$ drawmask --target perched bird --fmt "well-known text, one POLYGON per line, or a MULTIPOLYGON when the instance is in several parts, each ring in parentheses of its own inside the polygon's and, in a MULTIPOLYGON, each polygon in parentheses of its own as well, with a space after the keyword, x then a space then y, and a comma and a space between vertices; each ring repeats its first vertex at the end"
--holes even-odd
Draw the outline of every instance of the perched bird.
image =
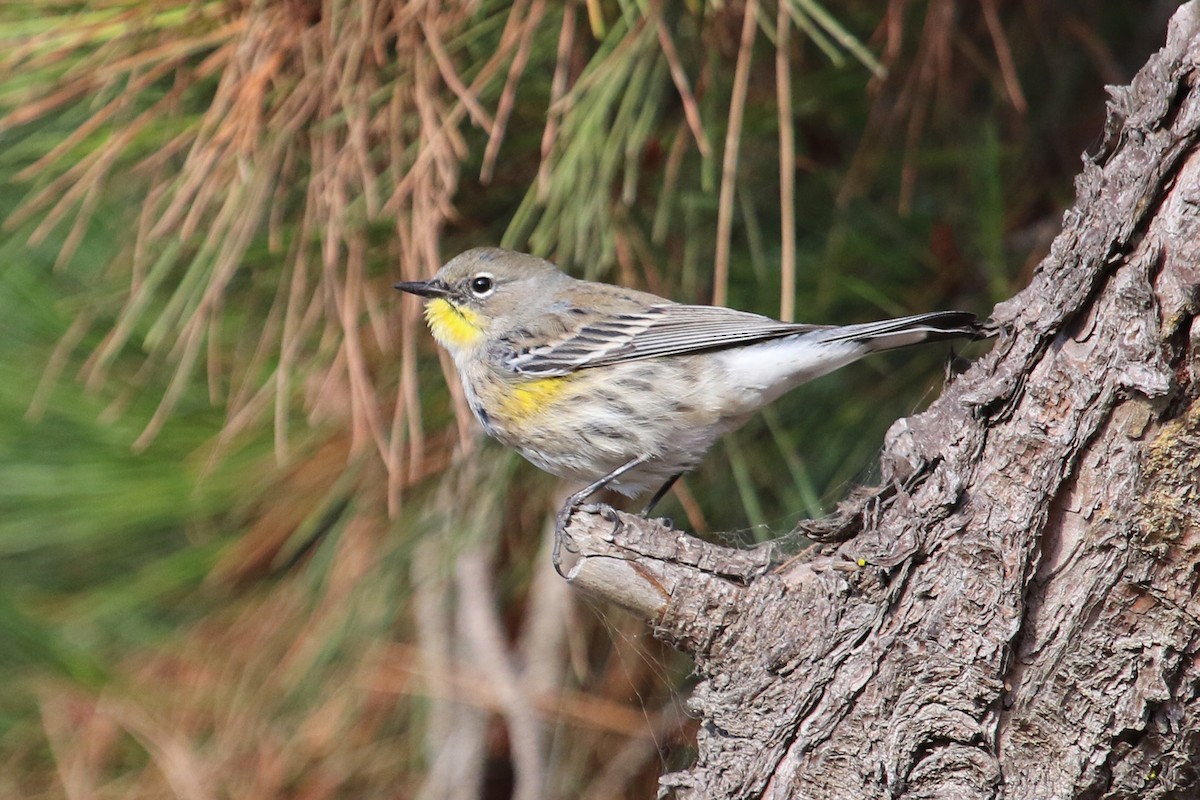
POLYGON ((589 485, 570 500, 576 504, 605 485, 632 498, 656 490, 643 513, 648 513, 680 475, 694 468, 719 437, 743 425, 751 415, 787 391, 872 353, 938 339, 985 336, 974 315, 964 312, 936 312, 849 326, 828 326, 781 322, 756 314, 720 307, 676 303, 646 292, 572 278, 545 259, 495 248, 478 248, 463 253, 446 263, 431 280, 396 283, 395 288, 426 298, 425 315, 435 340, 452 355, 470 406, 484 430, 547 472, 589 485))

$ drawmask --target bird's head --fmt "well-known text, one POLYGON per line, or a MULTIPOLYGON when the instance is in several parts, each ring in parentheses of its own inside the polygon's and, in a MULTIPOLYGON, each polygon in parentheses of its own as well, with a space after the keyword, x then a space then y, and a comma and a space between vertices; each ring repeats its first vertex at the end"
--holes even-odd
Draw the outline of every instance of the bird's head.
POLYGON ((541 310, 548 307, 564 285, 572 280, 551 263, 535 256, 494 248, 477 248, 465 252, 450 260, 430 280, 399 282, 394 288, 426 298, 425 315, 433 336, 456 359, 486 344, 487 337, 520 327, 527 320, 536 319, 541 310))

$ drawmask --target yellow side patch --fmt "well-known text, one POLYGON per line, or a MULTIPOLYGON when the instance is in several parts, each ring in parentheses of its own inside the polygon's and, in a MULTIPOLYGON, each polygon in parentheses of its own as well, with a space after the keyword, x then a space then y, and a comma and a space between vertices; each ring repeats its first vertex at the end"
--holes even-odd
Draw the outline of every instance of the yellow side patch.
POLYGON ((501 413, 510 420, 515 421, 525 420, 540 414, 562 396, 573 376, 556 376, 530 380, 511 387, 507 391, 500 399, 501 413))
POLYGON ((425 308, 425 316, 434 338, 444 347, 451 352, 472 346, 484 336, 478 315, 469 309, 457 307, 440 297, 429 301, 425 308))

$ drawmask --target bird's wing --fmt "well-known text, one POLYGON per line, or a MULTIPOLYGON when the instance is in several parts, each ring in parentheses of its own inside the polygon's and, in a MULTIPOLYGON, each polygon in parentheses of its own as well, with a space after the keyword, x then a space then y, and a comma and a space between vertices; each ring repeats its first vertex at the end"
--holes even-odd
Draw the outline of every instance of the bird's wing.
POLYGON ((501 360, 512 370, 530 376, 564 375, 575 370, 655 357, 713 350, 817 330, 826 327, 782 322, 759 315, 721 307, 677 304, 660 304, 629 312, 614 314, 571 331, 547 344, 531 347, 516 347, 517 342, 509 341, 501 360))

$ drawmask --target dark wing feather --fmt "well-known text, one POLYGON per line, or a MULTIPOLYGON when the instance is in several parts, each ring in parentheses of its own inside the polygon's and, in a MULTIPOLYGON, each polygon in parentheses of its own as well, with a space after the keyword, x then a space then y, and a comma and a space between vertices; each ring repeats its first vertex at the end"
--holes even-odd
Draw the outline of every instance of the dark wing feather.
POLYGON ((721 307, 677 304, 662 304, 631 312, 613 315, 596 322, 590 323, 551 343, 533 348, 511 349, 504 360, 510 368, 523 374, 542 376, 563 375, 575 370, 655 357, 718 349, 823 329, 827 327, 781 322, 759 315, 721 307))
POLYGON ((929 312, 910 316, 842 326, 829 326, 816 339, 823 342, 832 342, 852 340, 867 341, 877 339, 886 340, 897 335, 905 336, 917 341, 944 338, 986 338, 988 334, 978 322, 976 316, 968 312, 945 311, 941 312, 929 312))

